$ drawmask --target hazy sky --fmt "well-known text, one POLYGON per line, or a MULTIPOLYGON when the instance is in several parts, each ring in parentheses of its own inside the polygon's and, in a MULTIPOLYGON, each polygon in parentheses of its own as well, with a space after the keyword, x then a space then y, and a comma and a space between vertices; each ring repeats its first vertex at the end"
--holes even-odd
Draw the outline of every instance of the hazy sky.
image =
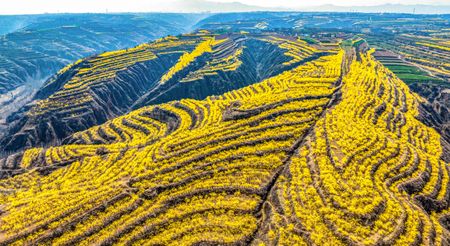
MULTIPOLYGON (((110 12, 157 12, 162 11, 179 12, 183 12, 183 5, 185 1, 179 0, 0 0, 0 14, 30 14, 37 13, 86 12, 104 12, 107 10, 110 12)), ((293 8, 331 4, 345 6, 352 5, 356 6, 369 5, 378 5, 386 3, 415 4, 441 4, 450 5, 450 0, 338 0, 306 0, 215 0, 215 2, 239 2, 247 4, 268 7, 286 7, 293 8)), ((192 0, 195 1, 202 1, 200 0, 192 0)))

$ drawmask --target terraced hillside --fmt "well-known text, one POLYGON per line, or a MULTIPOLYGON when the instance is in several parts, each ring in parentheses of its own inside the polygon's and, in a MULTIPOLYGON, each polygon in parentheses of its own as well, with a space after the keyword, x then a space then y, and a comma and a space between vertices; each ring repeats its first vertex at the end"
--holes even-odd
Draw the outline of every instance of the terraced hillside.
POLYGON ((424 35, 420 35, 405 34, 394 37, 390 36, 384 37, 369 37, 369 41, 373 46, 386 51, 378 51, 375 55, 380 61, 409 85, 412 90, 424 97, 428 100, 422 103, 420 112, 422 121, 438 130, 443 137, 442 142, 445 149, 445 159, 450 162, 450 65, 448 62, 450 59, 450 43, 448 43, 449 33, 444 30, 430 30, 424 35))
MULTIPOLYGON (((450 243, 449 204, 450 199, 448 163, 441 160, 442 149, 438 133, 417 120, 421 99, 390 71, 373 58, 372 52, 356 54, 347 48, 293 67, 261 82, 217 96, 210 96, 203 100, 187 99, 144 107, 95 127, 73 134, 65 145, 32 149, 2 159, 0 232, 0 243, 13 245, 34 244, 71 245, 77 244, 122 245, 200 244, 359 245, 444 245, 450 243)), ((191 52, 179 61, 179 68, 197 52, 191 52)))
MULTIPOLYGON (((301 136, 305 135, 330 102, 335 90, 334 84, 339 81, 342 53, 336 54, 295 68, 258 84, 201 101, 189 99, 143 108, 84 132, 75 134, 73 138, 85 143, 81 145, 67 145, 46 150, 36 149, 27 151, 21 161, 6 163, 11 168, 36 170, 2 181, 2 191, 8 192, 17 181, 25 179, 32 183, 37 178, 44 188, 40 196, 27 197, 28 205, 6 208, 10 217, 2 217, 2 230, 6 233, 4 242, 24 242, 72 244, 86 242, 108 243, 133 241, 137 242, 153 234, 153 242, 161 242, 177 235, 182 240, 198 240, 206 230, 213 239, 222 240, 222 225, 226 225, 226 241, 247 240, 256 228, 256 219, 253 214, 258 208, 270 185, 301 136), (179 225, 185 225, 189 235, 178 234, 179 225), (105 144, 92 145, 93 141, 88 136, 95 136, 105 144), (56 194, 52 188, 57 182, 61 192, 56 194), (31 220, 19 222, 22 214, 31 220), (53 212, 41 214, 51 206, 53 212), (37 216, 33 218, 28 212, 35 211, 37 216), (64 208, 56 204, 65 200, 64 208), (68 181, 65 185, 55 179, 68 181), (73 225, 74 231, 65 230, 73 225), (209 218, 213 224, 207 225, 209 218), (198 228, 188 227, 197 224, 198 228), (69 164, 63 168, 56 167, 69 164)), ((5 206, 14 194, 2 196, 5 206)), ((32 191, 24 187, 23 192, 32 191)))
POLYGON ((416 119, 419 114, 419 105, 423 99, 410 92, 407 86, 391 72, 369 55, 361 56, 361 61, 354 61, 343 81, 341 102, 327 112, 322 118, 318 120, 312 133, 305 138, 303 144, 291 159, 289 165, 285 167, 263 208, 264 213, 262 217, 265 225, 258 233, 258 240, 274 242, 313 242, 318 245, 449 245, 449 201, 450 197, 448 164, 440 159, 442 152, 439 134, 416 119))
MULTIPOLYGON (((359 36, 367 40, 369 45, 377 49, 376 57, 402 80, 414 91, 426 99, 420 106, 421 120, 438 131, 443 136, 442 143, 446 160, 450 162, 450 62, 450 15, 429 15, 385 13, 374 14, 354 13, 293 13, 262 13, 224 13, 210 16, 200 21, 196 26, 213 30, 243 30, 251 32, 260 32, 264 30, 275 30, 291 35, 309 36, 304 40, 325 42, 336 38, 344 40, 359 36)), ((425 6, 421 6, 417 11, 424 11, 425 6)), ((329 7, 335 11, 337 7, 333 6, 329 7)))
POLYGON ((4 134, 4 129, 11 125, 7 122, 7 117, 32 100, 34 95, 48 78, 67 65, 87 56, 98 54, 110 50, 121 49, 133 46, 168 35, 174 35, 188 31, 198 18, 204 16, 200 14, 60 14, 56 15, 44 14, 45 15, 0 16, 0 135, 4 134))
POLYGON ((158 14, 118 14, 114 15, 96 14, 69 14, 65 15, 46 15, 1 17, 0 21, 11 22, 15 20, 25 27, 0 36, 0 94, 3 94, 25 84, 31 84, 36 83, 41 85, 40 81, 44 80, 65 66, 81 58, 106 51, 131 47, 147 41, 171 34, 173 35, 189 31, 189 26, 194 24, 198 17, 194 15, 158 14))
POLYGON ((297 38, 270 34, 252 35, 231 34, 225 35, 210 34, 206 31, 176 37, 170 36, 148 44, 144 44, 131 49, 109 52, 79 61, 63 69, 46 83, 37 93, 34 101, 9 118, 10 130, 0 141, 1 150, 13 151, 28 147, 33 147, 61 140, 76 132, 102 123, 139 107, 185 98, 203 99, 211 95, 217 95, 252 84, 290 69, 303 63, 327 54, 318 47, 314 47, 297 38))
POLYGON ((410 35, 406 34, 390 40, 385 43, 379 43, 374 40, 374 44, 378 44, 386 47, 393 51, 402 55, 406 61, 416 64, 420 67, 432 71, 437 76, 443 78, 450 78, 450 65, 447 63, 450 56, 450 46, 447 37, 427 36, 410 35))

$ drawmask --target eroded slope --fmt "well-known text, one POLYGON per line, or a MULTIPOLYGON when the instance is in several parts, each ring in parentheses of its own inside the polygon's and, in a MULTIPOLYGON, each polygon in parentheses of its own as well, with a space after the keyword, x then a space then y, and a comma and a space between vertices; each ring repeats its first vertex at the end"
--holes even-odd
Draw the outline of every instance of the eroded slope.
POLYGON ((10 129, 0 141, 0 150, 9 151, 20 150, 24 148, 55 144, 74 133, 105 122, 116 117, 143 106, 187 98, 203 99, 211 95, 217 95, 255 83, 326 54, 298 39, 291 37, 264 35, 253 36, 249 35, 217 35, 204 31, 177 37, 170 36, 152 43, 125 50, 105 53, 101 55, 82 60, 63 69, 56 76, 49 80, 37 94, 34 101, 9 118, 10 129))
POLYGON ((289 157, 323 112, 330 104, 340 78, 343 51, 300 66, 257 84, 201 101, 189 99, 143 108, 102 125, 77 134, 73 137, 88 145, 69 145, 46 149, 30 149, 14 163, 26 173, 0 181, 4 214, 1 218, 2 243, 46 243, 72 245, 76 243, 121 244, 161 243, 166 244, 181 242, 188 244, 202 242, 221 243, 245 243, 251 240, 257 228, 260 209, 270 189, 289 157), (90 135, 105 143, 92 145, 90 135))

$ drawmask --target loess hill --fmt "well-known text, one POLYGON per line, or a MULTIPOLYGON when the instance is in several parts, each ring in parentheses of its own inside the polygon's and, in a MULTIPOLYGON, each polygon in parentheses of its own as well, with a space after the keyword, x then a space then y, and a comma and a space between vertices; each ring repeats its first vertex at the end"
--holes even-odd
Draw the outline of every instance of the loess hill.
POLYGON ((243 35, 239 34, 223 35, 210 34, 206 30, 196 33, 177 36, 170 36, 151 43, 143 44, 130 49, 110 52, 81 60, 63 69, 50 79, 46 83, 37 93, 33 101, 16 113, 8 118, 9 130, 0 141, 0 151, 14 151, 29 147, 35 147, 50 143, 58 143, 74 133, 102 123, 141 107, 186 98, 203 99, 211 95, 217 95, 252 84, 290 69, 300 64, 327 54, 327 49, 320 50, 297 38, 278 35, 272 36, 264 34, 256 35, 243 35))
POLYGON ((442 142, 446 155, 445 154, 446 161, 450 161, 450 89, 450 65, 448 62, 450 59, 450 51, 449 34, 439 29, 436 31, 432 31, 426 36, 407 34, 396 36, 371 36, 367 41, 380 50, 375 53, 375 57, 407 84, 415 92, 428 100, 421 105, 422 119, 428 125, 433 127, 441 133, 442 137, 442 142))
POLYGON ((450 42, 450 15, 429 15, 385 13, 381 14, 355 13, 272 13, 223 13, 210 16, 200 21, 195 26, 219 31, 223 29, 242 30, 253 32, 257 32, 261 30, 275 30, 293 35, 297 34, 303 36, 307 42, 323 42, 334 36, 344 39, 353 39, 359 36, 365 40, 378 51, 374 53, 375 58, 395 74, 415 92, 427 100, 420 105, 421 120, 441 133, 445 161, 450 162, 450 42))
POLYGON ((60 145, 32 148, 1 159, 0 202, 0 245, 87 245, 193 245, 229 244, 251 245, 450 245, 450 197, 448 164, 441 159, 443 152, 439 133, 419 120, 419 108, 424 99, 411 91, 408 86, 374 57, 373 52, 362 47, 337 46, 324 52, 292 37, 240 35, 227 38, 205 34, 188 38, 166 39, 130 50, 112 53, 80 62, 68 68, 47 83, 40 95, 48 98, 35 103, 27 114, 34 122, 53 111, 57 120, 63 119, 61 112, 81 115, 70 118, 86 119, 96 108, 81 100, 95 100, 117 88, 127 91, 118 85, 128 73, 130 84, 136 78, 128 71, 151 66, 146 63, 135 65, 121 73, 100 73, 112 77, 102 80, 96 79, 93 63, 100 62, 105 71, 109 69, 107 59, 112 56, 122 60, 125 52, 166 67, 153 59, 163 59, 157 52, 167 52, 175 58, 151 85, 137 82, 136 97, 132 98, 121 108, 111 100, 106 103, 127 114, 111 119, 104 117, 105 123, 71 134, 60 145), (205 94, 191 94, 205 99, 168 100, 168 94, 194 81, 211 85, 205 94), (245 71, 239 72, 246 54, 250 60, 258 55, 244 52, 253 46, 275 52, 284 51, 282 56, 261 55, 245 80, 237 80, 245 71), (193 42, 187 52, 160 51, 155 45, 168 45, 174 42, 193 42), (208 96, 217 85, 221 95, 208 96), (269 69, 263 65, 281 56, 269 69), (210 56, 207 62, 201 62, 205 53, 210 56), (235 48, 225 51, 230 44, 235 48))
POLYGON ((151 39, 155 39, 166 35, 187 32, 189 26, 193 25, 196 15, 182 14, 62 14, 55 15, 48 14, 41 15, 0 16, 0 94, 4 94, 25 85, 37 87, 41 85, 40 81, 44 80, 66 65, 83 57, 108 50, 119 49, 139 44, 151 39))
POLYGON ((0 136, 4 135, 11 123, 7 121, 8 117, 31 101, 38 90, 48 78, 67 65, 84 57, 102 53, 108 50, 122 49, 126 47, 131 47, 152 40, 169 35, 173 35, 190 31, 192 26, 202 14, 171 14, 153 13, 129 14, 44 14, 40 15, 0 16, 0 136))

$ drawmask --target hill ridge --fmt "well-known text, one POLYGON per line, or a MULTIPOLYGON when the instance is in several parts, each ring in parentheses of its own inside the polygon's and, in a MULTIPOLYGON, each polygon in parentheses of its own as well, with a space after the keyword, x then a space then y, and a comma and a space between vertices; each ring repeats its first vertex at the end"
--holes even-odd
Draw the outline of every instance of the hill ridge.
MULTIPOLYGON (((149 135, 140 127, 135 128, 133 135, 128 135, 134 124, 127 124, 127 132, 123 131, 123 136, 134 137, 128 140, 107 145, 102 144, 92 145, 70 145, 57 147, 46 150, 39 149, 26 151, 20 165, 24 168, 34 170, 30 174, 36 177, 40 172, 46 174, 48 178, 55 175, 60 176, 65 169, 77 166, 84 162, 117 159, 112 165, 116 165, 126 160, 133 162, 145 156, 150 161, 164 165, 157 172, 164 176, 169 175, 175 170, 182 170, 191 165, 196 165, 200 172, 198 178, 207 178, 211 175, 212 180, 229 183, 221 175, 229 175, 220 170, 216 179, 211 171, 200 171, 207 166, 202 162, 237 148, 243 151, 241 155, 220 158, 212 162, 220 166, 229 161, 239 169, 239 165, 236 161, 266 158, 281 164, 278 154, 289 152, 291 144, 295 139, 295 132, 303 134, 329 101, 334 90, 331 86, 339 77, 340 62, 334 64, 341 59, 342 53, 313 61, 261 83, 216 97, 211 97, 203 101, 183 100, 179 103, 198 111, 202 108, 204 116, 195 116, 175 102, 161 105, 147 107, 122 118, 138 123, 144 119, 153 122, 154 127, 146 129, 155 133, 149 135), (205 155, 199 155, 193 146, 188 147, 196 138, 190 131, 197 132, 199 137, 206 138, 204 143, 199 142, 196 148, 205 148, 205 155), (285 99, 284 103, 266 104, 275 99, 274 93, 285 99), (187 156, 181 159, 175 167, 165 166, 178 158, 176 156, 187 156), (290 82, 286 79, 299 77, 302 73, 306 81, 290 82), (274 117, 285 119, 276 124, 271 123, 274 117), (256 153, 249 147, 254 145, 260 146, 256 153), (163 141, 154 142, 154 137, 161 136, 163 141), (291 87, 295 94, 287 93, 287 87, 291 87), (312 81, 308 82, 308 76, 317 76, 312 81), (302 92, 301 88, 316 88, 302 92), (163 132, 157 133, 157 124, 163 132), (264 111, 257 110, 260 106, 265 107, 264 111), (236 105, 236 100, 240 100, 241 106, 236 105), (289 117, 297 114, 298 119, 289 117), (257 90, 258 96, 252 96, 257 90), (276 130, 276 136, 270 136, 276 130), (223 158, 225 163, 220 164, 223 158), (246 139, 242 143, 240 139, 246 139), (62 167, 70 163, 68 167, 62 167)), ((182 188, 184 182, 200 185, 195 179, 186 177, 165 186, 160 186, 165 182, 144 189, 149 181, 157 177, 149 168, 147 175, 145 170, 135 166, 134 172, 139 175, 128 179, 123 186, 118 183, 120 189, 125 189, 123 194, 116 188, 107 196, 112 198, 112 204, 118 194, 121 199, 141 199, 139 203, 147 203, 162 198, 162 194, 182 188), (140 174, 139 168, 145 173, 140 174)), ((250 204, 255 204, 256 194, 263 194, 265 185, 259 183, 268 178, 274 170, 270 163, 266 163, 249 176, 255 183, 233 188, 217 187, 212 186, 210 191, 198 187, 197 196, 205 192, 214 196, 215 189, 220 198, 223 192, 231 194, 242 192, 248 195, 237 195, 238 199, 249 199, 250 204)), ((29 238, 38 231, 26 230, 11 238, 6 242, 29 238)), ((42 233, 35 242, 45 242, 60 235, 48 231, 47 235, 42 233)), ((124 228, 105 242, 121 241, 120 235, 131 229, 124 228)), ((180 197, 169 198, 164 204, 172 204, 187 195, 180 193, 180 197)), ((76 214, 58 215, 59 212, 54 211, 55 216, 77 216, 76 214)), ((19 175, 11 179, 22 180, 25 176, 19 175)), ((15 218, 20 218, 23 211, 15 214, 15 218)), ((247 221, 252 217, 244 214, 249 212, 243 214, 247 221)), ((7 229, 8 220, 3 220, 7 229)), ((67 226, 61 223, 61 229, 67 226)), ((151 126, 140 124, 146 128, 151 126)), ((119 128, 125 130, 124 125, 119 128)), ((136 224, 130 224, 131 228, 136 224)), ((132 240, 138 240, 137 236, 132 240)))
POLYGON ((37 94, 34 101, 7 119, 10 129, 0 140, 0 150, 16 152, 26 148, 58 144, 72 134, 102 123, 108 120, 144 106, 187 98, 201 99, 246 86, 290 69, 299 64, 327 54, 294 37, 268 34, 256 35, 245 35, 241 34, 219 35, 200 31, 196 33, 182 35, 177 37, 171 36, 129 49, 109 52, 79 61, 62 69, 58 74, 51 78, 37 94), (210 45, 199 47, 211 41, 210 45), (208 46, 209 50, 203 51, 208 46))
MULTIPOLYGON (((74 134, 63 145, 44 148, 35 148, 1 159, 0 201, 4 204, 0 218, 0 244, 18 243, 69 245, 95 242, 100 245, 123 244, 229 244, 370 245, 392 244, 405 245, 449 243, 450 192, 448 163, 440 158, 443 152, 439 133, 418 120, 419 108, 424 99, 411 91, 408 86, 377 60, 363 42, 355 41, 305 63, 303 57, 290 69, 257 83, 202 100, 186 99, 143 107, 102 124, 74 134)), ((292 45, 285 40, 278 45, 292 45)))

